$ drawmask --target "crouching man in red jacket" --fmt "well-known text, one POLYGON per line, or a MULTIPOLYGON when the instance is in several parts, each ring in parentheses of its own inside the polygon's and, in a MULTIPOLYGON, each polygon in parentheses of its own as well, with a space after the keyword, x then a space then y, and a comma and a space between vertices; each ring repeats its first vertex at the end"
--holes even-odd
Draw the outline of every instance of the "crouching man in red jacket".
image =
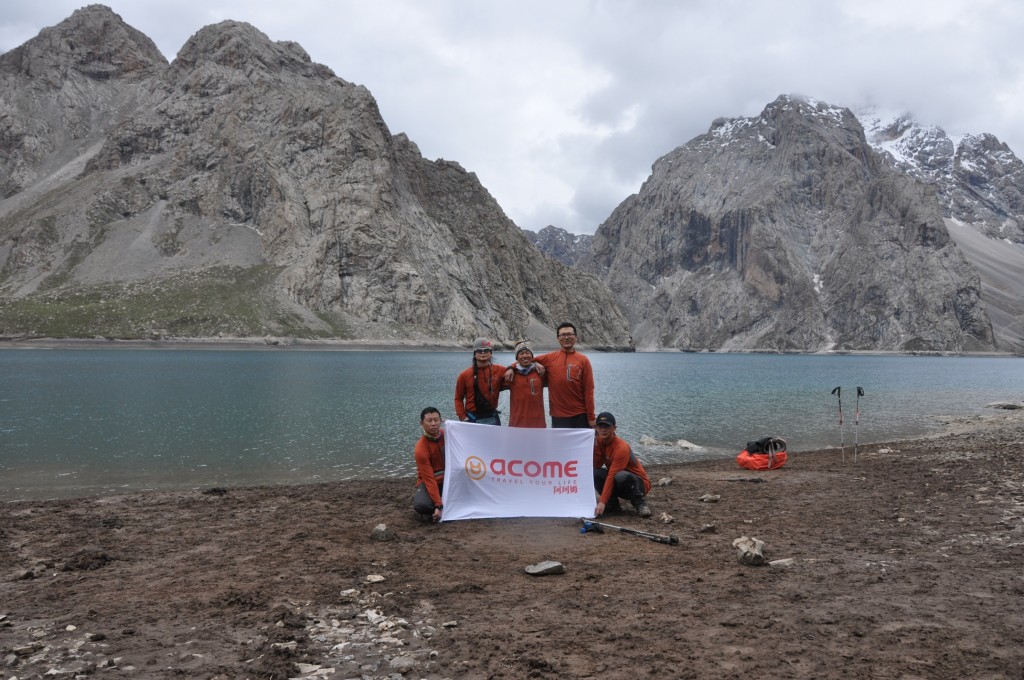
POLYGON ((616 435, 616 419, 610 412, 601 412, 596 419, 596 432, 593 456, 593 468, 595 492, 600 496, 594 512, 596 518, 609 511, 613 512, 621 510, 619 498, 629 500, 640 517, 650 517, 652 513, 646 501, 646 495, 650 490, 651 484, 645 470, 627 443, 616 435))

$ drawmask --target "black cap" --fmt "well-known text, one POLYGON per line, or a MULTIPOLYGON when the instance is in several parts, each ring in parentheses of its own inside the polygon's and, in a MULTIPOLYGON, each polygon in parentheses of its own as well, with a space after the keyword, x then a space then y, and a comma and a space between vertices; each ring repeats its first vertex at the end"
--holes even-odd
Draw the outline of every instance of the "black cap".
POLYGON ((597 415, 596 421, 595 425, 603 425, 616 426, 616 421, 614 416, 609 412, 603 412, 597 415))

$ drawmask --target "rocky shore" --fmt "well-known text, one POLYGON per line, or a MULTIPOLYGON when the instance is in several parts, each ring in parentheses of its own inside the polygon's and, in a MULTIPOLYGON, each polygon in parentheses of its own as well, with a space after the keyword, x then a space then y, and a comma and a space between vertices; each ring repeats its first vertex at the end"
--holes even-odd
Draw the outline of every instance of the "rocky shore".
POLYGON ((638 678, 1015 678, 1024 677, 1024 506, 1024 419, 1020 410, 995 410, 981 418, 958 422, 943 436, 840 450, 794 452, 782 470, 754 474, 722 460, 653 468, 652 519, 623 514, 603 518, 612 524, 679 538, 674 546, 615 531, 581 533, 574 519, 514 519, 421 524, 410 511, 411 479, 131 495, 0 504, 0 678, 62 678, 638 678), (733 543, 743 536, 763 543, 764 565, 745 564, 733 543), (525 568, 550 559, 565 567, 543 576, 529 575, 525 568))

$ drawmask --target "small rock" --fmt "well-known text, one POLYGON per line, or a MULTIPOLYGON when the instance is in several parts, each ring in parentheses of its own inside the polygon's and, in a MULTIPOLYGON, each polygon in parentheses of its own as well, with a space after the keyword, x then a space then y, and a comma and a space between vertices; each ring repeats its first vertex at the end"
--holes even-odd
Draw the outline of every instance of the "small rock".
POLYGON ((785 558, 781 559, 773 560, 768 563, 771 568, 776 569, 784 569, 792 567, 795 563, 795 558, 785 558))
POLYGON ((716 533, 717 529, 715 524, 703 524, 699 530, 700 533, 716 533))
POLYGON ((708 493, 703 495, 699 499, 700 501, 706 503, 718 503, 721 497, 722 496, 708 493))
POLYGON ((7 667, 11 667, 15 666, 18 662, 18 656, 13 653, 9 653, 4 659, 4 665, 7 667))
POLYGON ((657 486, 662 487, 671 485, 673 483, 673 479, 670 477, 665 477, 658 480, 657 486))
POLYGON ((550 560, 527 566, 525 570, 527 574, 536 576, 564 574, 566 570, 563 564, 550 560))
POLYGON ((441 626, 444 628, 453 628, 458 626, 458 622, 453 620, 454 621, 450 621, 442 623, 441 626))
POLYGON ((659 517, 659 519, 662 523, 669 524, 674 522, 674 517, 663 511, 659 517))
POLYGON ((382 582, 386 580, 384 576, 377 574, 370 574, 365 577, 365 583, 377 583, 382 582))
POLYGON ((390 668, 400 671, 410 671, 416 667, 417 661, 413 656, 396 656, 388 661, 390 668))
POLYGON ((365 614, 368 622, 375 625, 387 620, 387 616, 383 615, 380 611, 376 610, 366 610, 365 614))
POLYGON ((376 526, 371 533, 370 537, 372 540, 383 541, 387 541, 391 540, 395 537, 393 532, 389 530, 386 524, 381 523, 376 526))
POLYGON ((751 537, 743 536, 733 541, 733 545, 738 549, 738 558, 741 564, 752 566, 758 566, 766 564, 767 560, 763 554, 764 542, 758 539, 751 537))

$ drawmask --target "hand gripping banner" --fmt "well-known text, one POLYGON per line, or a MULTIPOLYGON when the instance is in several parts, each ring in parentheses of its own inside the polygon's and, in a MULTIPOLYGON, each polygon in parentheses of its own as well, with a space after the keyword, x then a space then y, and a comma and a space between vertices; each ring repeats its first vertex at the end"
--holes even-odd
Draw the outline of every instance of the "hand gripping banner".
POLYGON ((593 482, 593 459, 594 431, 589 429, 546 429, 501 427, 453 421, 445 421, 445 473, 442 521, 469 519, 509 517, 591 517, 596 503, 593 482))

